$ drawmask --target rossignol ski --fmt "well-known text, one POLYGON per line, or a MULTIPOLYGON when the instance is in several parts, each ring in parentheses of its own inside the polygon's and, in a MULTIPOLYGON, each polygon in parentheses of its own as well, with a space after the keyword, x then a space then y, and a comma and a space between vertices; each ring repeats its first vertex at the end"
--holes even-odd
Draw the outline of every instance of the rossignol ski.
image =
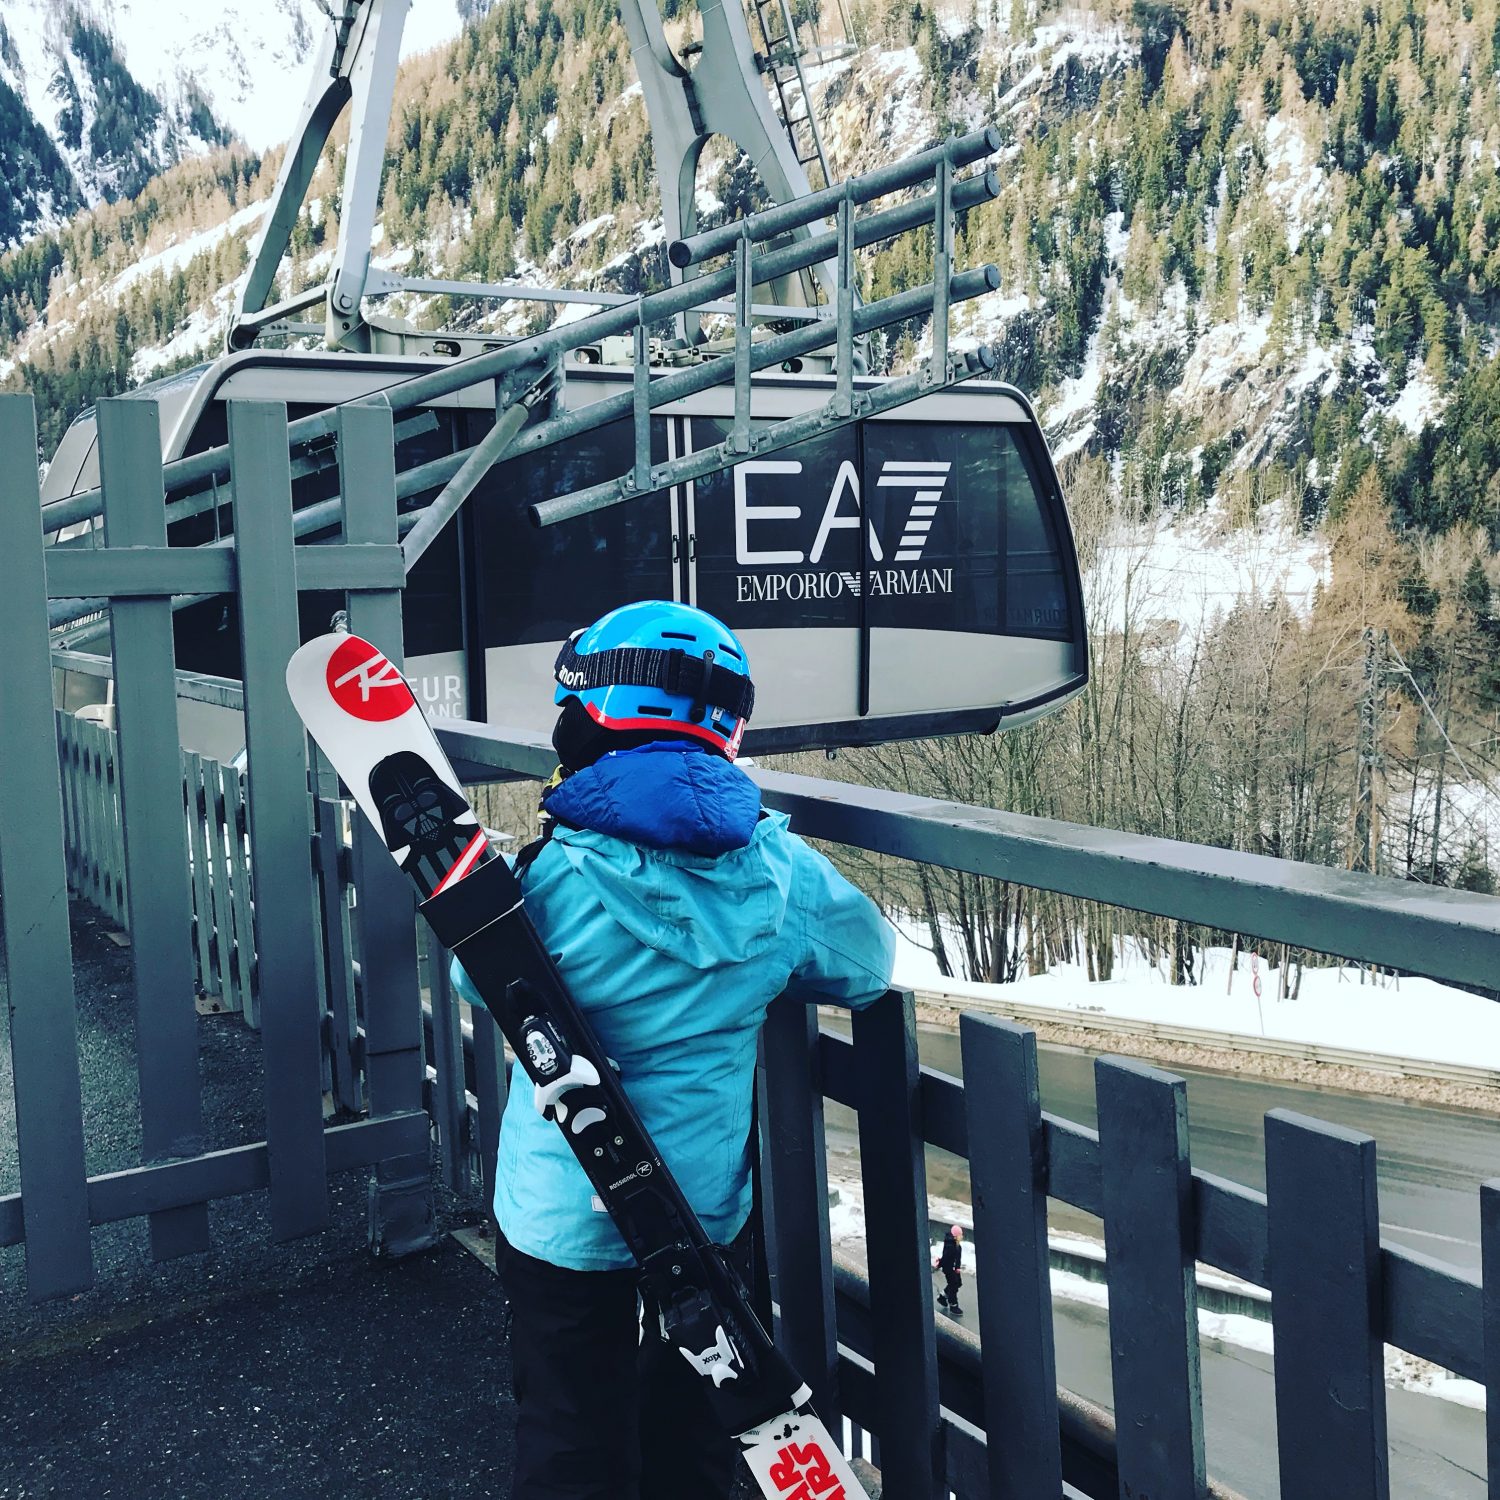
POLYGON ((859 1500, 865 1493, 810 1403, 810 1392, 762 1329, 724 1252, 709 1239, 653 1142, 524 909, 522 889, 506 861, 493 855, 483 830, 404 677, 376 646, 350 633, 319 636, 296 651, 286 671, 289 694, 308 730, 422 896, 421 910, 442 943, 456 954, 533 1084, 536 1107, 557 1124, 640 1267, 642 1283, 659 1311, 659 1332, 708 1382, 710 1403, 726 1431, 735 1437, 763 1494, 776 1500, 859 1500))

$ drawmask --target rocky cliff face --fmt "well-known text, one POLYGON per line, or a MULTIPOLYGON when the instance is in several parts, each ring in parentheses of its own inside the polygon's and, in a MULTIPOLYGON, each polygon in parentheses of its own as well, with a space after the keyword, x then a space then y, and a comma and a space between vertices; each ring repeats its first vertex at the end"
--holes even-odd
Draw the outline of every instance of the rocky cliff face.
MULTIPOLYGON (((287 139, 311 79, 310 67, 328 22, 315 0, 258 0, 253 6, 218 0, 8 0, 0 19, 0 249, 59 224, 81 208, 136 196, 157 173, 235 138, 260 151, 287 139)), ((422 51, 452 38, 466 17, 483 11, 487 0, 416 0, 404 32, 404 52, 422 51)))

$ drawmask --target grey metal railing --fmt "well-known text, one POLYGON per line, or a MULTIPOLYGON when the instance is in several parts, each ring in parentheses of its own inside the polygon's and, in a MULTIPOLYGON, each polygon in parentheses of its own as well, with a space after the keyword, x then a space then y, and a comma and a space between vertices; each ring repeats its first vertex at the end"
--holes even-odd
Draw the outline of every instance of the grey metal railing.
MULTIPOLYGON (((91 1225, 145 1214, 155 1259, 208 1249, 208 1201, 267 1187, 273 1235, 288 1239, 328 1224, 330 1173, 374 1166, 373 1237, 385 1249, 413 1248, 432 1241, 432 1188, 412 895, 381 847, 371 860, 363 830, 354 833, 352 868, 361 896, 357 946, 363 975, 356 1025, 331 1013, 304 733, 284 690, 284 666, 298 643, 298 585, 342 589, 363 630, 399 655, 402 560, 397 535, 391 412, 365 407, 338 413, 345 544, 308 550, 294 545, 286 407, 277 403, 230 403, 229 430, 237 545, 233 552, 168 548, 157 410, 148 401, 116 400, 99 406, 104 545, 88 549, 44 548, 36 469, 22 462, 0 473, 0 636, 0 849, 20 1191, 0 1198, 0 1245, 25 1244, 27 1283, 33 1298, 63 1295, 92 1283, 91 1225), (86 1175, 76 1009, 57 1000, 74 988, 67 901, 68 878, 130 931, 143 1164, 101 1177, 86 1175), (243 621, 239 694, 252 773, 248 794, 197 765, 203 818, 177 752, 171 597, 207 589, 235 594, 243 621), (260 1026, 266 1139, 204 1153, 196 1003, 205 945, 228 954, 234 994, 260 1026), (48 602, 83 596, 110 601, 116 734, 53 713, 48 602), (324 1113, 325 1083, 345 1109, 362 1108, 362 1118, 328 1125, 324 1113), (60 760, 71 762, 66 803, 60 760), (350 1066, 360 1045, 357 1092, 350 1066)), ((0 396, 0 450, 34 453, 35 421, 29 397, 0 396)), ((315 789, 331 800, 337 788, 325 770, 315 789)))

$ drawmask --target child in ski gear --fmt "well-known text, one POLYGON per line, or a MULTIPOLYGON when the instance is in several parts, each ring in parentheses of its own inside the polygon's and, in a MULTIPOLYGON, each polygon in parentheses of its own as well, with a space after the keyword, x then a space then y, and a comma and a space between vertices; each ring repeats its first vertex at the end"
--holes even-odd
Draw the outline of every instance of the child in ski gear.
POLYGON ((939 1260, 935 1267, 943 1272, 945 1280, 945 1290, 938 1295, 938 1302, 956 1316, 963 1315, 958 1301, 962 1280, 962 1250, 963 1231, 960 1225, 954 1224, 945 1238, 939 1260))
MULTIPOLYGON (((758 1031, 771 999, 788 992, 810 1003, 868 1005, 889 987, 894 935, 874 905, 788 829, 786 817, 762 809, 757 787, 733 762, 755 697, 742 644, 720 621, 687 605, 650 601, 617 609, 564 644, 556 663, 558 719, 553 738, 562 766, 543 794, 544 838, 518 861, 528 910, 670 1169, 710 1235, 725 1245, 741 1240, 751 1207, 751 1106, 758 1031)), ((703 1376, 657 1336, 656 1309, 637 1310, 637 1275, 630 1252, 556 1126, 535 1111, 531 1082, 516 1068, 502 1125, 494 1207, 504 1240, 499 1257, 513 1316, 511 1347, 518 1422, 514 1500, 656 1500, 677 1495, 728 1496, 736 1455, 704 1403, 703 1376)), ((454 966, 459 992, 472 994, 465 974, 454 966)))

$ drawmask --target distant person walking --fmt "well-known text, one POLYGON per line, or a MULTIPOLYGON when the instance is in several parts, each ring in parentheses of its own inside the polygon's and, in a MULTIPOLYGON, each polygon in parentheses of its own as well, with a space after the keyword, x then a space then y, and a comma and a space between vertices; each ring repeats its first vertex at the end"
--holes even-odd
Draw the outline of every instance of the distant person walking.
POLYGON ((936 1268, 943 1272, 945 1279, 945 1290, 938 1295, 939 1303, 955 1316, 962 1316, 962 1310, 959 1304, 959 1294, 962 1282, 962 1249, 963 1231, 961 1225, 953 1224, 945 1240, 936 1268))

